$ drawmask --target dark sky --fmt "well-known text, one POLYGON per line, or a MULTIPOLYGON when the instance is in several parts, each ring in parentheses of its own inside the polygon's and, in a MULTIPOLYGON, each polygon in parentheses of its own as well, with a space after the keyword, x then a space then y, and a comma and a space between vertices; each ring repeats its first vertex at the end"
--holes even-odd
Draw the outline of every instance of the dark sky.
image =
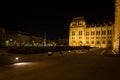
POLYGON ((29 4, 21 3, 17 3, 1 4, 0 9, 0 25, 4 27, 9 31, 13 30, 18 31, 22 31, 31 33, 36 34, 43 36, 43 33, 46 32, 47 38, 54 39, 60 38, 64 38, 68 37, 69 25, 69 24, 73 17, 77 17, 84 16, 88 21, 101 20, 109 19, 110 20, 114 20, 114 0, 79 0, 79 2, 61 2, 55 3, 57 2, 52 3, 46 2, 48 3, 36 3, 29 4))

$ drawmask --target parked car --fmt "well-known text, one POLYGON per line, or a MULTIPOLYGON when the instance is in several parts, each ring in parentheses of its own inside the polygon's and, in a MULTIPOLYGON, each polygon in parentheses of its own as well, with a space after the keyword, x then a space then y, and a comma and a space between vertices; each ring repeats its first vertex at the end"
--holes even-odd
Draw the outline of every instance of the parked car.
POLYGON ((48 52, 48 56, 52 56, 52 52, 48 52))

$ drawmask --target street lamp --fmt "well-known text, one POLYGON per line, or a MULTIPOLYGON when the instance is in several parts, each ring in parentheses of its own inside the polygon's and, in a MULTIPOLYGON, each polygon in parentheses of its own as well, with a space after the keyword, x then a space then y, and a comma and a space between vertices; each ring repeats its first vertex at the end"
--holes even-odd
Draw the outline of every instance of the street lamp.
POLYGON ((44 41, 43 46, 46 47, 46 31, 44 34, 44 41))

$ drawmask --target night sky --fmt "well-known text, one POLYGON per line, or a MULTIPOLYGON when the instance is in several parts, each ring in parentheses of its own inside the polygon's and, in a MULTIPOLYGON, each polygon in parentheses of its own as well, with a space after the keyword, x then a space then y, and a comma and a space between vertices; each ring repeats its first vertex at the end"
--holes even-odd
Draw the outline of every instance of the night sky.
POLYGON ((8 31, 20 31, 27 32, 33 34, 37 34, 43 36, 44 32, 46 32, 46 36, 48 39, 52 39, 54 40, 60 38, 68 38, 69 28, 69 24, 73 17, 77 17, 84 16, 87 21, 88 19, 88 22, 93 22, 97 20, 110 20, 114 21, 114 0, 79 0, 79 2, 65 2, 43 3, 31 3, 33 4, 19 3, 1 4, 0 7, 0 25, 6 29, 8 31))

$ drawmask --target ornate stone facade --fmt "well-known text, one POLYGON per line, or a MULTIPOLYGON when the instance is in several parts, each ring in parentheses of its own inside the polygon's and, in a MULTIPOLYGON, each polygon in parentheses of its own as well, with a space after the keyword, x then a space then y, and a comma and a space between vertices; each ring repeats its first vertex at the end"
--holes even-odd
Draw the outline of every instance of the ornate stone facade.
POLYGON ((114 27, 113 23, 109 21, 109 22, 104 23, 100 24, 87 24, 84 18, 85 17, 77 17, 73 18, 73 19, 70 24, 69 35, 69 46, 83 46, 98 47, 103 48, 112 47, 113 43, 112 45, 113 41, 113 36, 114 32, 113 34, 114 30, 113 32, 114 27))

